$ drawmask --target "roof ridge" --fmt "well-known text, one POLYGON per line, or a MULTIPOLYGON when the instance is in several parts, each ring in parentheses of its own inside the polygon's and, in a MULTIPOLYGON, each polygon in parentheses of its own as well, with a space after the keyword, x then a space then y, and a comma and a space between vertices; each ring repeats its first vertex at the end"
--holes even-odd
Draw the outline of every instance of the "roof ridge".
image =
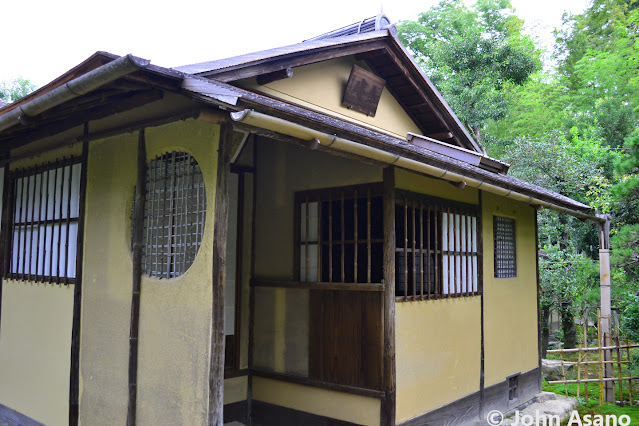
POLYGON ((319 35, 303 41, 304 42, 320 40, 345 36, 350 35, 379 31, 387 28, 392 35, 397 35, 397 29, 394 24, 393 25, 388 17, 382 12, 372 17, 367 18, 334 30, 319 35))

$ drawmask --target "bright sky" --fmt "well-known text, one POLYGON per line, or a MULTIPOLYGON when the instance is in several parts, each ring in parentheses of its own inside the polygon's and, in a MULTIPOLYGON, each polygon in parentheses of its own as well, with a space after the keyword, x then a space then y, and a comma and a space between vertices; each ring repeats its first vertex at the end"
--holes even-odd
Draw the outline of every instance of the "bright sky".
MULTIPOLYGON (((0 81, 11 81, 20 75, 40 86, 49 82, 81 62, 96 51, 103 50, 119 55, 130 53, 151 60, 153 64, 169 67, 222 58, 299 42, 303 40, 378 14, 382 7, 387 16, 394 22, 404 19, 416 19, 418 13, 437 3, 438 0, 327 0, 314 1, 294 0, 195 0, 180 2, 137 0, 113 0, 101 2, 82 0, 28 0, 4 2, 1 9, 3 18, 0 25, 4 40, 0 43, 0 81)), ((549 41, 552 28, 560 25, 562 12, 569 10, 579 14, 587 5, 588 0, 511 0, 518 14, 529 23, 537 22, 549 41)))

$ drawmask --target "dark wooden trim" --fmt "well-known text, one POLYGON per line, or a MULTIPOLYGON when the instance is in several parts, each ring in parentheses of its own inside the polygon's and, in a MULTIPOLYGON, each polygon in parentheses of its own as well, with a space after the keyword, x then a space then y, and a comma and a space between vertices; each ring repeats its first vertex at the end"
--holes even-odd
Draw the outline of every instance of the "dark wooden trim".
POLYGON ((140 129, 139 134, 137 158, 137 176, 134 206, 134 214, 132 226, 133 232, 133 266, 131 312, 130 334, 129 343, 128 388, 127 426, 136 425, 137 389, 138 349, 139 325, 140 299, 142 272, 142 252, 146 175, 146 152, 145 133, 144 129, 140 129))
MULTIPOLYGON (((89 142, 84 140, 82 150, 82 162, 80 180, 79 212, 78 225, 76 259, 76 275, 74 289, 74 298, 72 328, 70 380, 70 388, 69 397, 70 401, 69 418, 69 425, 72 426, 79 424, 79 383, 80 373, 79 369, 80 349, 82 283, 83 271, 83 254, 85 222, 86 200, 89 146, 89 142)), ((90 128, 86 122, 84 132, 86 136, 90 128)))
POLYGON ((365 291, 380 292, 384 291, 384 284, 368 283, 350 283, 328 282, 309 282, 287 281, 255 281, 250 284, 254 287, 289 288, 308 289, 354 291, 365 291))
POLYGON ((253 424, 263 426, 297 426, 301 425, 316 426, 356 426, 357 424, 324 416, 313 414, 260 401, 254 401, 253 424))
POLYGON ((259 85, 265 85, 280 80, 289 78, 293 76, 293 70, 291 67, 287 67, 287 68, 269 73, 256 76, 256 80, 259 85))
POLYGON ((342 392, 376 398, 384 398, 384 392, 378 390, 363 388, 352 386, 333 383, 282 373, 273 372, 261 370, 251 369, 251 372, 254 376, 293 383, 307 386, 320 388, 342 392))
POLYGON ((74 115, 48 119, 49 122, 40 123, 36 123, 33 128, 22 130, 4 138, 0 139, 0 143, 4 145, 8 145, 13 149, 43 138, 59 134, 90 121, 95 121, 116 114, 123 113, 162 99, 163 97, 163 91, 156 89, 141 91, 135 94, 127 93, 113 96, 112 98, 106 100, 106 104, 100 104, 88 110, 75 112, 74 115))
POLYGON ((209 377, 209 406, 208 425, 223 425, 224 358, 225 354, 224 317, 225 284, 226 274, 225 270, 228 217, 228 205, 230 162, 230 147, 232 139, 232 126, 223 123, 220 128, 215 199, 214 222, 212 285, 212 314, 211 349, 209 377))
MULTIPOLYGON (((247 387, 247 407, 246 426, 252 426, 252 391, 253 377, 252 370, 254 366, 253 358, 254 334, 255 286, 249 285, 249 331, 248 354, 248 361, 249 373, 247 387)), ((252 195, 251 218, 251 239, 250 270, 250 285, 255 277, 255 273, 256 221, 257 190, 258 162, 258 146, 255 135, 252 135, 253 155, 253 167, 254 171, 252 177, 252 195)))
MULTIPOLYGON (((536 284, 537 306, 537 317, 538 339, 538 367, 541 372, 542 365, 542 331, 541 320, 540 297, 540 282, 539 259, 539 247, 538 224, 538 213, 537 209, 533 208, 535 217, 535 243, 536 249, 535 253, 536 263, 536 284)), ((539 379, 539 389, 542 390, 542 377, 540 374, 539 379)))
POLYGON ((87 136, 81 136, 76 139, 71 140, 65 139, 59 142, 47 146, 44 150, 37 148, 26 150, 19 154, 11 157, 13 161, 29 157, 39 153, 49 151, 66 146, 75 142, 91 141, 134 132, 141 128, 155 127, 171 123, 177 121, 182 121, 199 117, 201 111, 197 110, 189 110, 176 114, 172 114, 159 118, 137 121, 118 127, 103 131, 88 134, 87 136))
POLYGON ((8 261, 5 257, 5 254, 9 248, 7 242, 11 240, 7 236, 7 227, 10 226, 12 201, 11 203, 13 185, 11 182, 10 164, 8 162, 4 167, 4 175, 2 197, 2 204, 0 242, 0 260, 2 264, 2 270, 0 274, 0 336, 1 334, 2 302, 3 290, 3 277, 5 273, 4 269, 8 266, 8 261))
POLYGON ((271 57, 255 61, 250 65, 242 64, 222 68, 222 69, 199 73, 198 75, 204 77, 223 82, 229 82, 233 81, 282 70, 288 68, 292 68, 332 59, 375 50, 381 50, 386 46, 386 42, 382 39, 369 41, 367 40, 361 42, 334 46, 330 46, 324 49, 319 49, 309 54, 308 52, 302 52, 279 59, 275 60, 271 57))
POLYGON ((224 405, 223 410, 223 416, 225 423, 229 423, 235 421, 242 423, 245 423, 247 414, 247 410, 248 406, 247 400, 241 401, 224 405))
MULTIPOLYGON (((234 369, 226 368, 224 372, 224 380, 239 377, 248 376, 250 370, 246 369, 234 369)), ((225 422, 229 422, 226 420, 225 418, 225 422)))
POLYGON ((242 296, 241 298, 243 277, 242 270, 243 249, 244 249, 243 239, 244 207, 244 194, 245 176, 244 172, 238 172, 237 214, 236 245, 236 261, 234 266, 236 270, 235 290, 234 333, 233 337, 234 341, 233 364, 233 370, 239 371, 240 367, 241 337, 241 306, 242 296))
POLYGON ((25 415, 2 404, 0 404, 0 425, 15 426, 45 426, 44 424, 37 421, 25 415))
MULTIPOLYGON (((484 416, 480 412, 480 390, 431 411, 408 420, 401 423, 402 426, 424 426, 428 425, 437 426, 443 425, 450 426, 458 426, 477 423, 477 420, 484 421, 484 416)), ((508 416, 512 413, 521 405, 531 400, 540 391, 537 385, 541 372, 539 367, 519 375, 519 388, 520 392, 518 400, 509 401, 508 379, 491 386, 485 388, 485 411, 498 410, 508 416)))
MULTIPOLYGON (((483 256, 478 256, 478 290, 480 290, 480 372, 479 416, 483 419, 484 415, 485 395, 485 326, 484 294, 483 287, 483 265, 481 264, 483 261, 483 256), (479 287, 481 282, 481 288, 479 287)), ((478 190, 479 204, 479 214, 477 219, 478 253, 482 252, 483 246, 483 236, 481 232, 481 227, 480 223, 483 219, 482 210, 483 206, 482 191, 478 190)))
POLYGON ((383 380, 384 398, 381 403, 380 422, 382 426, 395 425, 396 405, 396 380, 395 349, 395 251, 396 243, 395 220, 395 168, 390 166, 383 169, 383 222, 384 234, 383 257, 384 294, 383 313, 383 380))
POLYGON ((303 203, 307 196, 310 201, 316 201, 318 197, 325 201, 330 196, 339 197, 343 192, 345 200, 353 199, 354 194, 358 194, 358 199, 366 199, 367 193, 370 190, 371 197, 383 196, 383 182, 374 182, 370 183, 342 186, 308 190, 295 192, 294 197, 296 203, 303 203))

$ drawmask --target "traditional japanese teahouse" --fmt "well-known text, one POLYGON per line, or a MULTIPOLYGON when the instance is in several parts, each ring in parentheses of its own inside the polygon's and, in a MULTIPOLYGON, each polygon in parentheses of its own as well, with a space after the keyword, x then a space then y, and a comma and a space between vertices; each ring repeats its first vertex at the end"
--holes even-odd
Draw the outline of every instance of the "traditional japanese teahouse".
POLYGON ((235 420, 247 424, 459 424, 475 421, 492 409, 506 410, 527 401, 540 390, 536 210, 547 208, 590 219, 590 206, 508 176, 508 164, 486 156, 396 37, 396 28, 382 15, 298 44, 227 59, 168 69, 131 55, 120 57, 101 51, 26 98, 0 108, 0 141, 2 166, 0 368, 0 416, 22 424, 218 424, 235 420))

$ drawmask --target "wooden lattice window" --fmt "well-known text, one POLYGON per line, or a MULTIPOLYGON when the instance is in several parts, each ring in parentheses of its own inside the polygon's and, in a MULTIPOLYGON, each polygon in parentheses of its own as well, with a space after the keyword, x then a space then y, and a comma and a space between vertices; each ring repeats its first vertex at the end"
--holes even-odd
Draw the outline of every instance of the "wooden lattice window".
POLYGON ((427 197, 399 190, 396 199, 396 266, 395 293, 399 300, 419 300, 444 297, 455 297, 477 295, 481 290, 481 276, 479 269, 481 258, 478 208, 476 206, 427 197))
POLYGON ((157 157, 150 162, 147 168, 146 181, 143 253, 142 258, 142 268, 146 275, 161 278, 171 278, 183 275, 194 261, 202 241, 206 210, 206 199, 203 175, 197 162, 190 154, 182 152, 170 152, 157 157))
POLYGON ((11 171, 9 185, 11 208, 10 239, 9 248, 4 260, 4 277, 15 279, 55 283, 75 283, 80 199, 80 185, 81 165, 78 158, 67 158, 30 168, 11 171))
POLYGON ((500 278, 508 278, 517 276, 516 259, 516 243, 515 220, 510 218, 494 216, 493 226, 494 238, 494 265, 495 277, 500 278))
POLYGON ((296 238, 298 250, 296 250, 299 281, 306 282, 351 283, 381 283, 383 274, 383 216, 381 189, 380 185, 363 185, 351 187, 296 193, 296 238))

